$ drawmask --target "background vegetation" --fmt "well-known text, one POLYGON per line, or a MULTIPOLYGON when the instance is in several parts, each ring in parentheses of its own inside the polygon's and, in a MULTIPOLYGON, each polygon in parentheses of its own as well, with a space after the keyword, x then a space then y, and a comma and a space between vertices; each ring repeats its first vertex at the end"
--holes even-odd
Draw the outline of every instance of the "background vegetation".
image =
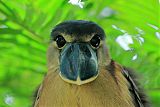
POLYGON ((110 52, 113 59, 122 64, 126 66, 130 67, 134 69, 139 73, 142 85, 146 90, 152 103, 153 103, 153 107, 160 107, 160 35, 159 28, 160 22, 158 14, 159 14, 159 7, 158 0, 83 0, 84 4, 84 8, 80 8, 78 5, 74 5, 68 2, 68 0, 33 0, 0 0, 0 107, 30 107, 32 103, 32 99, 33 93, 36 88, 41 82, 45 73, 47 72, 46 63, 46 50, 49 43, 51 29, 57 24, 65 20, 78 20, 76 19, 90 20, 94 21, 104 28, 107 35, 107 41, 110 52), (120 35, 130 35, 133 40, 133 44, 128 45, 132 50, 125 51, 116 41, 120 35))

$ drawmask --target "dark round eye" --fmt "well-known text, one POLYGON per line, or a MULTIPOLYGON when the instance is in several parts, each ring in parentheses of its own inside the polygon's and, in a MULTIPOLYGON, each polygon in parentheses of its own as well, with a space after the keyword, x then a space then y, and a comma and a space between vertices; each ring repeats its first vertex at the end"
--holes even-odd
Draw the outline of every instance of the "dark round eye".
POLYGON ((95 48, 97 48, 98 47, 100 43, 100 39, 99 35, 96 35, 90 40, 90 44, 95 48))
POLYGON ((55 40, 57 44, 58 48, 62 48, 66 43, 65 39, 62 37, 64 36, 58 35, 55 40))

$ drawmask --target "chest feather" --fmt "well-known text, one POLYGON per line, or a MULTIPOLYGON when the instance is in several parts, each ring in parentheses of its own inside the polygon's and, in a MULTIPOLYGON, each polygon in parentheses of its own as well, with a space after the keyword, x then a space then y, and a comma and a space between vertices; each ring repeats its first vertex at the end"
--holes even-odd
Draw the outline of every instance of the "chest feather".
POLYGON ((133 102, 132 104, 132 99, 128 90, 126 81, 122 74, 120 72, 116 72, 117 78, 113 78, 111 74, 105 70, 102 69, 99 74, 99 75, 95 81, 82 85, 78 86, 79 85, 70 84, 65 82, 59 77, 58 72, 49 72, 45 78, 42 85, 37 103, 35 107, 134 107, 133 102))

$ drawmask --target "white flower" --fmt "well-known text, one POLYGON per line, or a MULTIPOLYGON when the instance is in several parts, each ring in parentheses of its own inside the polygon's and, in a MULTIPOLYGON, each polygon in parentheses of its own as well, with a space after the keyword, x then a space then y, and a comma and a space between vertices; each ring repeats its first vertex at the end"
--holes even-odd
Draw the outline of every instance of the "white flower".
POLYGON ((148 23, 147 25, 148 25, 154 29, 158 31, 155 32, 156 37, 159 39, 160 39, 160 32, 158 32, 159 28, 156 26, 148 23))
POLYGON ((144 44, 144 38, 143 38, 139 36, 138 39, 138 40, 140 44, 141 46, 143 42, 144 44))
POLYGON ((159 39, 160 39, 160 32, 155 32, 156 37, 159 39))
POLYGON ((100 16, 106 18, 104 17, 109 17, 113 15, 115 12, 115 11, 108 7, 106 7, 100 12, 100 16))
POLYGON ((83 8, 84 2, 81 2, 81 0, 69 0, 68 3, 71 3, 69 4, 80 6, 78 7, 83 8))
POLYGON ((112 25, 112 29, 113 28, 117 30, 119 30, 119 29, 116 25, 112 25))
POLYGON ((156 26, 149 23, 147 25, 151 27, 156 30, 160 29, 156 26))
POLYGON ((140 44, 141 46, 143 42, 144 44, 144 38, 140 35, 142 34, 137 34, 135 37, 135 38, 140 44))
POLYGON ((124 33, 126 34, 121 35, 116 38, 116 42, 125 50, 128 51, 126 50, 131 50, 131 47, 130 49, 129 44, 133 44, 133 41, 131 35, 128 34, 128 33, 124 33))
POLYGON ((112 29, 113 28, 122 32, 122 33, 126 33, 126 31, 120 28, 115 25, 112 25, 112 29))
POLYGON ((138 31, 138 33, 143 35, 144 33, 145 32, 141 29, 137 27, 134 28, 138 31))
POLYGON ((136 60, 138 56, 136 53, 132 58, 132 60, 136 60))
POLYGON ((13 104, 13 100, 14 100, 13 96, 7 95, 6 96, 4 100, 4 102, 8 105, 12 105, 13 104))

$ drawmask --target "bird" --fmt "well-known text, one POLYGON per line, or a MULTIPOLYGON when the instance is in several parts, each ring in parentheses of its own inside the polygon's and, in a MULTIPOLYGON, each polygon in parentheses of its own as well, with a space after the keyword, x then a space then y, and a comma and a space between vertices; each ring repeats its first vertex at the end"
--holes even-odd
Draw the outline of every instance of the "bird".
POLYGON ((131 69, 123 66, 112 59, 109 53, 108 45, 106 43, 106 35, 104 30, 99 25, 94 22, 85 20, 70 20, 59 23, 55 26, 51 32, 51 41, 48 48, 47 53, 47 65, 48 71, 36 93, 36 97, 34 102, 33 107, 151 107, 146 94, 137 81, 137 77, 131 69))

